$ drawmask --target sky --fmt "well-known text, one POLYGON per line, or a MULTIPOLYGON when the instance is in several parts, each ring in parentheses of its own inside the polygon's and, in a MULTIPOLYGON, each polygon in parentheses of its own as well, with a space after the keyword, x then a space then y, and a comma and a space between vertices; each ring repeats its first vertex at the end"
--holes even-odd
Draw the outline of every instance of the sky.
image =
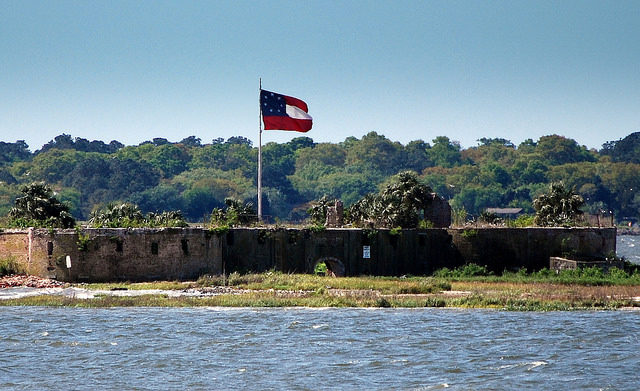
MULTIPOLYGON (((579 144, 599 149, 604 142, 618 140, 640 129, 640 1, 452 1, 299 1, 177 1, 4 0, 0 2, 0 141, 25 140, 34 151, 61 133, 93 140, 116 140, 131 146, 160 136, 174 142, 195 134, 205 144, 218 137, 246 136, 257 145, 259 128, 259 79, 265 89, 300 98, 308 103, 314 126, 306 135, 318 142, 338 142, 375 131, 403 144, 419 139, 429 142, 444 135, 466 147, 476 146, 480 138, 505 138, 516 144, 552 133, 575 139, 579 144)), ((262 142, 284 142, 304 134, 280 131, 264 131, 262 142)))

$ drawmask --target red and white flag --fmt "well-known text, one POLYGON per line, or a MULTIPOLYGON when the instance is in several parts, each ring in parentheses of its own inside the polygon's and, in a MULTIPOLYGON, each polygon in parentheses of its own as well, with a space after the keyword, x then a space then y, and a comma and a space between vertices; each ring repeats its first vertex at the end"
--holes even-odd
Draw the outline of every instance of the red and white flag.
POLYGON ((312 127, 312 118, 308 113, 308 105, 303 101, 296 98, 264 90, 260 90, 260 98, 261 112, 265 130, 285 130, 303 132, 309 131, 312 127))

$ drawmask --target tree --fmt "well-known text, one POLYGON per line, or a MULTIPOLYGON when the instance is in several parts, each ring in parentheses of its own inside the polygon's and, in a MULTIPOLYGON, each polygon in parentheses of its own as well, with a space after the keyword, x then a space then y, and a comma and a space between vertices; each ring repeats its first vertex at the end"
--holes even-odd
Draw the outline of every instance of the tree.
POLYGON ((413 228, 417 227, 421 214, 433 199, 431 188, 419 182, 415 173, 406 170, 394 176, 378 195, 369 195, 354 204, 348 211, 349 220, 353 223, 360 224, 370 222, 377 226, 386 227, 396 227, 413 228))
POLYGON ((39 182, 24 186, 21 190, 23 195, 15 200, 15 207, 10 210, 9 215, 15 226, 26 227, 31 225, 39 227, 71 228, 75 226, 75 221, 72 216, 67 205, 61 203, 55 196, 51 188, 43 182, 39 182))
POLYGON ((225 209, 216 208, 212 211, 211 218, 212 223, 233 226, 242 225, 246 225, 252 222, 256 221, 256 213, 253 207, 253 203, 244 203, 236 199, 230 198, 226 198, 224 201, 225 205, 225 209))
POLYGON ((451 167, 462 164, 462 159, 460 151, 461 149, 460 144, 456 142, 452 142, 447 136, 438 136, 433 141, 433 145, 429 151, 429 157, 435 164, 444 167, 451 167))
POLYGON ((622 139, 605 143, 600 153, 603 155, 611 156, 612 160, 615 162, 640 163, 640 132, 635 132, 622 139))
POLYGON ((578 145, 577 141, 558 135, 542 136, 538 142, 536 148, 536 153, 540 154, 544 162, 549 165, 557 165, 576 162, 591 161, 595 161, 595 157, 583 146, 578 145))
POLYGON ((335 205, 336 199, 330 200, 328 196, 324 195, 318 200, 313 202, 311 206, 307 211, 310 217, 311 221, 315 224, 319 225, 324 224, 326 220, 327 212, 328 208, 335 205))
POLYGON ((95 228, 107 228, 130 227, 140 227, 144 226, 144 216, 137 205, 129 203, 109 203, 104 208, 92 212, 89 221, 90 225, 95 228))
POLYGON ((537 197, 532 203, 536 212, 534 221, 537 225, 546 226, 559 226, 574 225, 577 217, 582 214, 580 208, 584 203, 583 198, 571 189, 566 188, 563 182, 557 182, 550 184, 548 192, 537 197))
POLYGON ((361 172, 370 171, 379 175, 386 176, 394 174, 403 169, 406 162, 406 155, 403 147, 400 143, 391 141, 382 135, 379 135, 375 132, 370 132, 359 140, 348 144, 346 151, 346 164, 354 168, 356 172, 361 172))
POLYGON ((23 161, 27 160, 31 158, 31 154, 28 149, 28 146, 24 140, 18 140, 17 142, 13 143, 0 142, 0 167, 10 164, 15 161, 23 161))

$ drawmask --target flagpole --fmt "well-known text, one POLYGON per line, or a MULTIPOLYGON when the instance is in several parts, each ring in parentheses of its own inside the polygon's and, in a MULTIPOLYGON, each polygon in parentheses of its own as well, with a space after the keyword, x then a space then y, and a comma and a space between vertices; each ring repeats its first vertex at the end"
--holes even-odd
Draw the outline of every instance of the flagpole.
POLYGON ((262 161, 261 150, 262 118, 262 110, 260 102, 261 84, 261 78, 259 78, 259 105, 260 109, 259 114, 259 136, 258 159, 258 166, 257 189, 257 194, 258 222, 262 222, 262 161))

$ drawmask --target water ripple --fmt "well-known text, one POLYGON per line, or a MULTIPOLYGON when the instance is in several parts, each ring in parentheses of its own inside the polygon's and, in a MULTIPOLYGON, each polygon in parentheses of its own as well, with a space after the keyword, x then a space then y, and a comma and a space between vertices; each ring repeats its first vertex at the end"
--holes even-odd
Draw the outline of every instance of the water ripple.
POLYGON ((598 389, 603 388, 636 389, 637 352, 639 347, 640 314, 633 312, 586 312, 518 313, 483 310, 472 311, 428 309, 413 310, 309 309, 159 309, 137 308, 95 309, 2 307, 0 311, 0 389, 60 389, 62 385, 71 390, 96 389, 180 390, 233 389, 295 390, 314 389, 397 389, 401 390, 460 389, 598 389))

